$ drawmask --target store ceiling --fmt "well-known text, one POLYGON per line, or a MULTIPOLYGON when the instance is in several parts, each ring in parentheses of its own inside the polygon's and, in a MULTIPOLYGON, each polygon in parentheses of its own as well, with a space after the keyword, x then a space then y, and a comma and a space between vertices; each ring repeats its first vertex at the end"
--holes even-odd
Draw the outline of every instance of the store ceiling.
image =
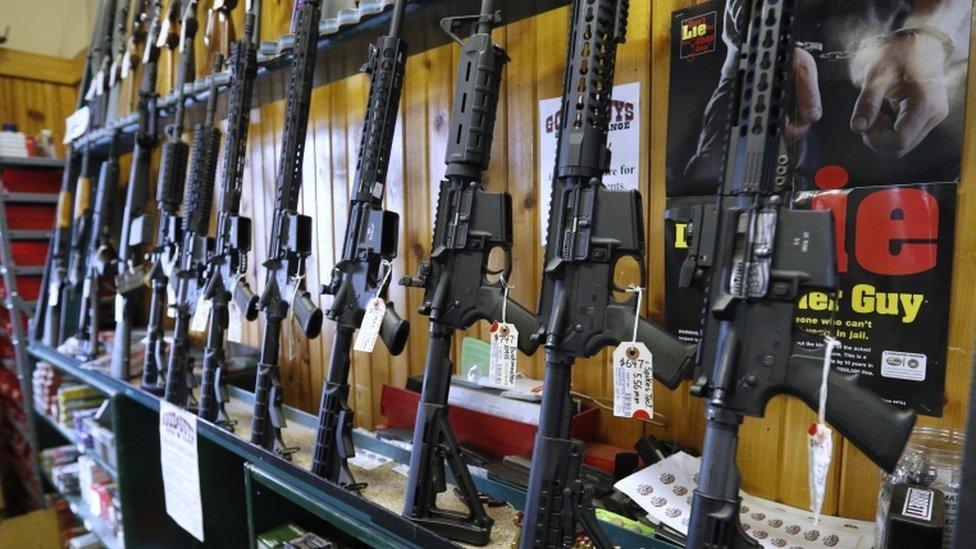
POLYGON ((75 57, 90 41, 97 0, 0 0, 0 35, 9 27, 7 42, 0 47, 69 59, 75 57))

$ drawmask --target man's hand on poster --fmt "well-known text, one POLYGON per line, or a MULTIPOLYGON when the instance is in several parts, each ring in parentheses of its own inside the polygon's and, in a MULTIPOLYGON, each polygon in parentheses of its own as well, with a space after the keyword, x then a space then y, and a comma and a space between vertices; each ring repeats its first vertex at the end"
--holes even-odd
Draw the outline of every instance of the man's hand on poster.
POLYGON ((788 143, 792 143, 804 136, 810 129, 812 125, 821 119, 823 112, 818 80, 818 72, 815 60, 809 52, 801 48, 796 48, 794 56, 793 73, 795 81, 796 100, 796 107, 793 116, 788 117, 785 133, 785 138, 788 143))
POLYGON ((862 135, 864 143, 875 152, 890 158, 900 158, 911 151, 939 124, 947 117, 949 111, 945 69, 945 47, 939 40, 926 34, 910 32, 889 37, 859 53, 854 65, 854 82, 860 83, 861 91, 853 110, 850 126, 852 130, 862 135))

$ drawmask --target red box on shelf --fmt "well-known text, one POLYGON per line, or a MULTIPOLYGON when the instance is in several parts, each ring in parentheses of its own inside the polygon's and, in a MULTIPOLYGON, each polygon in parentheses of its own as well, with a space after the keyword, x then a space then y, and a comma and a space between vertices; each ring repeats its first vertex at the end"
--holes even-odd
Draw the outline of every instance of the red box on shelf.
MULTIPOLYGON (((42 278, 40 275, 19 275, 16 279, 17 289, 22 299, 26 301, 32 301, 37 300, 40 293, 42 278)), ((0 297, 4 297, 7 295, 5 287, 0 280, 0 297)))
MULTIPOLYGON (((453 405, 450 409, 449 420, 458 441, 480 448, 488 450, 497 455, 512 455, 531 456, 537 430, 537 425, 511 420, 453 405)), ((415 424, 417 408, 419 404, 420 394, 409 390, 383 385, 381 399, 381 412, 387 419, 386 426, 412 430, 415 424)), ((585 441, 592 439, 596 429, 600 411, 592 407, 577 414, 571 420, 571 437, 585 441)))
POLYGON ((3 181, 4 187, 10 192, 49 193, 59 193, 62 176, 62 170, 40 169, 27 169, 10 167, 2 170, 0 177, 3 181))
POLYGON ((17 266, 42 266, 45 262, 50 242, 47 240, 25 240, 21 241, 11 241, 11 248, 13 259, 13 263, 17 266))
POLYGON ((27 204, 7 203, 7 209, 8 227, 12 230, 52 230, 54 226, 56 207, 54 204, 27 204))

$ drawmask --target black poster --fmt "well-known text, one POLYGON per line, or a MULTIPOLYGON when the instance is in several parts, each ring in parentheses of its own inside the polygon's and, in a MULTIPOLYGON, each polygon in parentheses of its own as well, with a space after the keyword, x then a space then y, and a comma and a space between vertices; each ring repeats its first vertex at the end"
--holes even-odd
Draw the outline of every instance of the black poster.
MULTIPOLYGON (((861 374, 859 380, 889 401, 915 407, 922 415, 942 415, 956 194, 960 168, 971 1, 943 0, 935 10, 930 3, 907 0, 874 0, 863 2, 812 0, 799 7, 796 76, 787 138, 795 183, 794 207, 832 209, 837 229, 837 258, 841 284, 838 295, 809 294, 797 303, 797 332, 801 346, 815 343, 828 327, 845 345, 833 359, 838 371, 861 374)), ((666 175, 669 208, 711 201, 723 177, 735 48, 741 27, 741 0, 708 2, 673 13, 669 127, 666 175)), ((666 227, 666 317, 669 329, 684 341, 698 340, 703 294, 676 287, 684 254, 684 228, 669 222, 666 227)))

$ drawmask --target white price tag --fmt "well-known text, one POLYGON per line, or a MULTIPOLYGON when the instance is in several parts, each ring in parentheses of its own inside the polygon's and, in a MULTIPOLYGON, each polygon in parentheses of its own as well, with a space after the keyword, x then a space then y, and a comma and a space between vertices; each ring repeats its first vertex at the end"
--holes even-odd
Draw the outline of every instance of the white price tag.
POLYGON ((59 286, 56 281, 52 281, 49 285, 48 300, 48 306, 50 307, 57 306, 59 302, 59 286))
POLYGON ((167 283, 166 288, 167 304, 166 311, 166 315, 170 318, 176 318, 176 310, 174 306, 177 304, 177 298, 175 290, 171 283, 167 283))
POLYGON ((489 382, 493 385, 503 387, 515 387, 517 372, 517 350, 518 332, 515 326, 511 324, 494 322, 491 327, 490 342, 489 375, 489 382))
POLYGON ((120 296, 116 296, 114 300, 114 315, 116 323, 120 323, 124 322, 125 318, 125 310, 123 298, 120 296))
POLYGON ((809 470, 809 485, 811 508, 815 516, 815 522, 819 522, 820 515, 825 494, 826 483, 832 456, 832 431, 825 423, 813 422, 808 432, 809 470))
POLYGON ((197 301, 193 316, 192 316, 189 328, 191 332, 202 333, 206 331, 207 326, 211 312, 212 302, 208 299, 206 299, 205 294, 201 292, 197 301))
POLYGON ((652 354, 644 344, 640 342, 633 341, 620 344, 613 353, 614 396, 614 416, 618 417, 651 419, 653 415, 653 361, 652 354))
POLYGON ((228 315, 229 319, 227 331, 227 340, 231 342, 241 343, 242 339, 243 316, 242 315, 240 309, 235 300, 231 299, 228 305, 228 315))
POLYGON ((369 353, 373 351, 383 320, 386 310, 386 304, 381 298, 375 297, 369 301, 366 311, 354 344, 354 350, 369 353))
POLYGON ((65 123, 66 127, 65 131, 65 135, 63 139, 63 144, 68 144, 85 133, 89 127, 91 115, 90 110, 88 106, 84 106, 67 117, 65 123))
POLYGON ((166 511, 181 527, 200 541, 204 541, 202 508, 197 447, 197 419, 195 415, 165 401, 161 401, 159 416, 160 459, 166 511))

